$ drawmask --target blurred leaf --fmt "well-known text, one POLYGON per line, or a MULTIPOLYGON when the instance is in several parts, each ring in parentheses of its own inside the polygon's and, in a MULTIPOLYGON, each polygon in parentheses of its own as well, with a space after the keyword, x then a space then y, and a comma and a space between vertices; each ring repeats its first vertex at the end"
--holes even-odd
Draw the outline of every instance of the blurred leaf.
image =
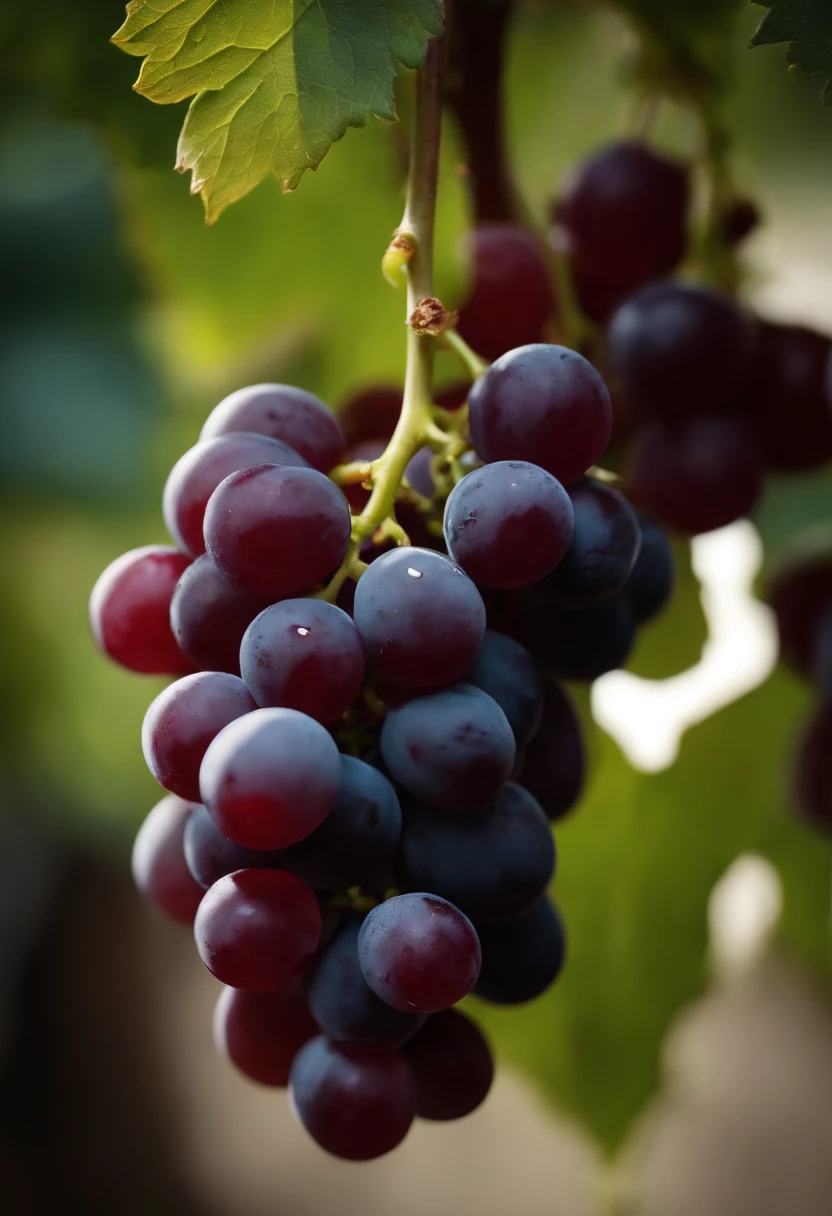
POLYGON ((660 680, 681 673, 699 662, 708 631, 700 595, 700 586, 691 566, 691 547, 689 541, 677 538, 673 542, 675 578, 672 596, 668 604, 657 616, 638 631, 635 649, 627 664, 627 670, 646 679, 660 680))
POLYGON ((286 192, 296 188, 305 170, 317 168, 332 143, 341 138, 349 127, 363 127, 372 115, 389 122, 396 120, 393 87, 397 63, 413 69, 422 65, 428 39, 443 32, 442 0, 358 0, 346 6, 338 0, 305 0, 297 6, 293 0, 232 0, 218 8, 209 0, 131 0, 125 22, 112 40, 129 54, 145 57, 135 89, 151 100, 165 105, 194 95, 180 138, 177 168, 192 171, 191 191, 202 195, 209 223, 272 172, 286 192))
POLYGON ((790 476, 779 475, 767 477, 764 498, 754 513, 754 522, 764 544, 764 558, 763 575, 767 576, 780 567, 785 560, 832 552, 832 469, 826 468, 790 476))
POLYGON ((659 1083, 661 1042, 677 1013, 703 992, 708 981, 707 904, 713 886, 740 853, 752 851, 766 855, 781 875, 784 888, 783 938, 805 961, 823 966, 829 954, 828 908, 831 849, 788 814, 784 765, 792 735, 811 694, 790 674, 780 670, 763 686, 687 733, 676 765, 658 775, 634 772, 611 740, 603 736, 601 757, 588 793, 578 810, 557 831, 560 859, 554 894, 565 915, 572 951, 562 978, 545 997, 523 1009, 497 1009, 478 1003, 475 1009, 495 1036, 502 1056, 525 1070, 559 1109, 573 1115, 613 1153, 659 1083))
POLYGON ((696 3, 670 3, 666 0, 615 0, 615 4, 634 22, 642 41, 637 69, 637 74, 644 88, 682 97, 721 92, 729 75, 735 49, 731 36, 741 0, 700 0, 696 3))
POLYGON ((832 106, 832 7, 827 0, 780 0, 769 6, 765 0, 753 0, 768 8, 751 40, 751 47, 788 42, 787 58, 790 65, 798 67, 805 76, 823 78, 822 101, 825 106, 832 106))

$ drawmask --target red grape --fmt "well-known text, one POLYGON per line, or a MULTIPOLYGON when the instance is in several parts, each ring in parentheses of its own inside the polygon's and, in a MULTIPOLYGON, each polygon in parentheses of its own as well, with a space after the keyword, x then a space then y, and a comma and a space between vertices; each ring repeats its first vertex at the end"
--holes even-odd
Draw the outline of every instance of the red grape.
POLYGON ((404 1049, 403 1054, 415 1072, 419 1091, 417 1113, 419 1117, 437 1121, 455 1120, 471 1113, 485 1100, 491 1087, 494 1073, 494 1064, 488 1044, 481 1031, 473 1021, 457 1010, 449 1009, 431 1015, 424 1027, 404 1049))
POLYGON ((226 987, 219 997, 214 1013, 214 1037, 217 1050, 226 1057, 249 1078, 264 1085, 287 1087, 291 1063, 299 1050, 319 1033, 317 1025, 309 1011, 302 983, 298 980, 293 980, 273 991, 261 992, 243 990, 226 987))
POLYGON ((184 854, 188 869, 198 884, 204 889, 208 889, 221 878, 238 870, 253 868, 281 868, 280 854, 243 848, 231 842, 218 831, 205 807, 200 805, 195 807, 187 822, 183 840, 184 854))
POLYGON ((832 342, 827 336, 805 327, 762 323, 760 337, 744 399, 745 415, 760 437, 770 468, 789 471, 815 468, 832 460, 832 399, 827 378, 832 359, 832 342))
POLYGON ((200 801, 200 766, 208 746, 218 733, 232 721, 258 708, 243 681, 234 675, 220 672, 203 672, 193 674, 175 682, 156 697, 147 710, 142 729, 142 746, 146 762, 152 774, 164 788, 194 802, 200 801))
POLYGON ((293 875, 279 869, 244 869, 223 877, 206 892, 198 909, 194 924, 195 941, 201 959, 216 978, 234 988, 263 992, 278 987, 299 974, 317 950, 321 934, 322 922, 318 903, 311 889, 293 875))
POLYGON ((818 628, 823 616, 832 603, 832 558, 823 556, 814 559, 788 565, 777 574, 768 591, 767 597, 777 620, 781 657, 788 663, 806 675, 810 674, 813 666, 818 628))
POLYGON ((624 497, 611 487, 589 478, 584 478, 570 487, 569 494, 574 514, 574 534, 562 560, 544 581, 547 596, 551 602, 563 607, 588 607, 603 600, 622 588, 627 581, 636 561, 641 541, 640 531, 635 513, 624 497))
POLYGON ((108 566, 98 579, 91 594, 89 607, 91 629, 98 647, 109 657, 123 666, 143 674, 176 675, 192 671, 192 665, 179 649, 170 627, 170 602, 175 587, 180 577, 191 562, 190 558, 168 546, 155 545, 137 549, 124 554, 108 566))
POLYGON ((193 878, 186 863, 183 848, 183 835, 195 805, 170 794, 161 800, 149 813, 139 830, 134 843, 132 855, 132 873, 135 884, 140 893, 169 917, 188 925, 192 924, 204 891, 193 878))
POLYGON ((564 689, 554 682, 547 682, 542 721, 538 732, 526 748, 524 763, 520 779, 523 786, 532 793, 549 819, 558 820, 572 808, 580 796, 585 778, 585 752, 580 725, 572 703, 564 689))
POLYGON ((352 525, 349 506, 341 490, 316 470, 266 464, 237 472, 222 481, 210 498, 205 516, 205 538, 208 550, 217 567, 232 581, 268 601, 297 594, 322 581, 338 567, 346 552, 352 525))
POLYGON ((542 341, 546 323, 554 312, 555 304, 547 264, 536 238, 518 225, 507 223, 478 224, 468 235, 467 241, 472 261, 472 290, 460 309, 458 328, 465 341, 484 358, 492 360, 519 346, 542 341))
POLYGON ((201 432, 202 439, 243 431, 261 434, 280 440, 289 445, 316 469, 326 474, 340 462, 344 441, 338 421, 322 402, 312 394, 292 386, 266 383, 245 387, 224 398, 210 414, 201 432))
POLYGON ((194 667, 203 671, 219 671, 240 675, 240 645, 245 631, 254 618, 267 606, 266 602, 229 582, 218 570, 209 556, 203 555, 186 568, 175 589, 170 604, 171 629, 181 650, 194 667))

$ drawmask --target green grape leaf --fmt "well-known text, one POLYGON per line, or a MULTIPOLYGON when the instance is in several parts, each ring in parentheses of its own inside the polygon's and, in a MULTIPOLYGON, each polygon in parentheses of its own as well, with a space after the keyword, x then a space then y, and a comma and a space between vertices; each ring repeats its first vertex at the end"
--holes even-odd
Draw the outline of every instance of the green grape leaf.
POLYGON ((286 192, 295 189, 306 169, 316 169, 330 147, 351 127, 364 127, 372 115, 390 123, 396 119, 393 88, 397 63, 413 69, 423 64, 428 39, 443 32, 441 0, 284 0, 130 0, 125 21, 112 40, 127 53, 145 58, 135 89, 154 102, 169 104, 194 96, 179 139, 177 169, 192 172, 192 193, 201 193, 209 223, 272 172, 286 192))
POLYGON ((709 981, 708 898, 715 884, 739 855, 751 851, 768 859, 780 875, 784 906, 778 931, 783 945, 811 967, 829 968, 828 891, 832 848, 797 820, 788 807, 786 770, 794 736, 812 693, 785 670, 779 670, 764 685, 687 732, 674 767, 655 775, 635 772, 612 741, 604 735, 587 797, 558 830, 559 866, 552 894, 564 913, 571 949, 563 975, 546 995, 524 1008, 500 1009, 471 1001, 472 1011, 493 1035, 500 1057, 525 1072, 558 1109, 577 1119, 611 1155, 617 1150, 661 1082, 661 1046, 677 1014, 704 992, 709 981))
POLYGON ((832 106, 832 7, 827 0, 779 0, 771 6, 764 0, 753 0, 768 8, 750 42, 751 48, 787 42, 787 61, 809 78, 821 77, 824 82, 821 99, 825 106, 832 106))

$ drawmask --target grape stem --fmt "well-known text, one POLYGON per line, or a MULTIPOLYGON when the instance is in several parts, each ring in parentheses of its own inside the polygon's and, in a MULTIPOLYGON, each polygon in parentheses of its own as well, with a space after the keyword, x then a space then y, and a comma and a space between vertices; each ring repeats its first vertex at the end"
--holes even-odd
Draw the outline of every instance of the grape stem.
MULTIPOLYGON (((384 453, 370 465, 367 481, 372 485, 369 501, 353 522, 350 542, 342 565, 318 597, 333 603, 347 577, 359 577, 366 565, 358 560, 359 545, 394 515, 395 500, 411 457, 431 437, 435 440, 431 401, 435 341, 430 336, 418 334, 408 325, 406 373, 402 408, 397 426, 384 453)), ((429 41, 424 67, 415 73, 415 111, 409 179, 403 219, 398 231, 406 233, 414 247, 405 268, 407 279, 407 317, 412 315, 420 301, 432 296, 433 238, 442 120, 443 38, 429 41)), ((339 480, 344 470, 337 470, 334 479, 339 480)))

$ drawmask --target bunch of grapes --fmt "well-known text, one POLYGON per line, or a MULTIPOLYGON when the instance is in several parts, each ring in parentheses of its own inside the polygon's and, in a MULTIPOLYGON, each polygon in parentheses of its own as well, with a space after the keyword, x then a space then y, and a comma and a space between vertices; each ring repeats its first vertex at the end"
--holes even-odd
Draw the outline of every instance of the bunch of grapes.
MULTIPOLYGON (((489 1047, 475 1023, 453 1007, 470 992, 504 1006, 532 1000, 556 980, 565 959, 565 929, 547 893, 556 866, 551 824, 578 799, 583 781, 582 735, 568 696, 554 679, 545 646, 533 655, 511 634, 486 625, 524 591, 590 618, 601 602, 623 594, 636 614, 655 593, 656 570, 670 589, 666 546, 641 548, 640 524, 620 493, 584 475, 606 448, 613 416, 602 377, 583 356, 560 346, 535 344, 511 352, 489 367, 468 395, 470 433, 478 452, 442 492, 433 483, 446 460, 415 452, 396 509, 426 543, 392 543, 383 527, 360 546, 360 570, 349 563, 356 522, 369 491, 338 467, 346 442, 336 419, 317 398, 285 385, 254 386, 227 397, 210 415, 199 442, 176 463, 164 488, 163 516, 176 546, 152 546, 123 555, 102 574, 90 598, 93 633, 105 654, 134 671, 179 677, 152 702, 143 724, 144 757, 167 795, 151 812, 137 836, 132 867, 140 891, 173 917, 193 925, 198 953, 225 988, 215 1012, 217 1044, 245 1074, 262 1083, 290 1087, 297 1116, 320 1146, 341 1157, 366 1160, 395 1148, 415 1118, 454 1119, 471 1112, 487 1095, 494 1071, 489 1047)), ((393 414, 373 393, 364 419, 393 414)), ((444 396, 446 418, 464 394, 444 396)))

